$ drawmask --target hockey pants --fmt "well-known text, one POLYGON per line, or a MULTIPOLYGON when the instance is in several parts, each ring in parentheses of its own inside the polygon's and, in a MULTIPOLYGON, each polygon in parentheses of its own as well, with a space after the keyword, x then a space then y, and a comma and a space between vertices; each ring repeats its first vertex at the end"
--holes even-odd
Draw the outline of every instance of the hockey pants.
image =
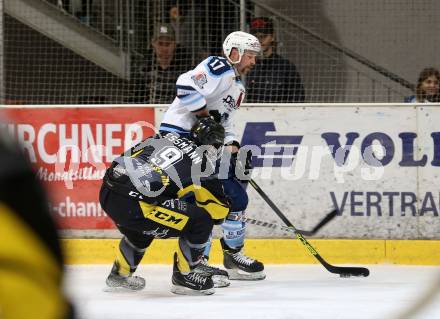
POLYGON ((114 192, 103 186, 100 192, 100 202, 103 209, 115 223, 120 232, 124 235, 117 250, 116 262, 120 265, 120 273, 127 275, 134 272, 142 259, 146 250, 155 238, 162 238, 179 237, 179 243, 177 251, 179 259, 178 268, 183 273, 189 272, 199 261, 208 242, 214 224, 208 213, 203 209, 189 203, 176 199, 166 201, 156 206, 130 199, 114 192))

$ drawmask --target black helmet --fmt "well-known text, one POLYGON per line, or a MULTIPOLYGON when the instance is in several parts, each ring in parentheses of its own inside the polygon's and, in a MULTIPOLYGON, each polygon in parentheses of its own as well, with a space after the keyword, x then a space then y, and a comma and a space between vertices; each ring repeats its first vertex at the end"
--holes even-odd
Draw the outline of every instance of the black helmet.
POLYGON ((218 148, 223 145, 225 136, 225 131, 222 125, 216 122, 213 118, 209 117, 202 117, 204 118, 199 118, 193 126, 191 130, 190 135, 195 144, 199 145, 212 145, 218 148))

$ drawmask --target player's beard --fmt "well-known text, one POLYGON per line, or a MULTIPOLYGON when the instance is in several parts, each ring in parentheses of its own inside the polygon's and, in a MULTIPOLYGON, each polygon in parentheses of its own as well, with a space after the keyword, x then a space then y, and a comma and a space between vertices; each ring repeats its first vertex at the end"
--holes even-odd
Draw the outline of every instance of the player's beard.
POLYGON ((246 75, 251 71, 253 66, 246 66, 248 67, 244 67, 240 70, 238 70, 241 76, 245 76, 246 75))

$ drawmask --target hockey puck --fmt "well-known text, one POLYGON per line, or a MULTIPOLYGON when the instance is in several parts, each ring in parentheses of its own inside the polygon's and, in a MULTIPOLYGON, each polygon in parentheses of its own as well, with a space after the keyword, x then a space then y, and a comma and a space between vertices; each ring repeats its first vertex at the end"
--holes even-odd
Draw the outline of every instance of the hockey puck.
POLYGON ((348 278, 352 276, 349 274, 347 274, 343 273, 345 274, 340 274, 340 277, 343 278, 348 278))

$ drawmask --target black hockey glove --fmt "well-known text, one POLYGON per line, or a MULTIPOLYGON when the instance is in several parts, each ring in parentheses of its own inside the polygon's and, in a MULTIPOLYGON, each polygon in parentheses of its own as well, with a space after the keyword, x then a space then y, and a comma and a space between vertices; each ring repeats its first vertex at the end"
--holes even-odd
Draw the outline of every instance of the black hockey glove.
POLYGON ((240 149, 238 153, 233 153, 231 159, 234 163, 234 169, 235 177, 239 180, 245 183, 247 183, 251 177, 252 169, 253 168, 252 163, 252 154, 251 150, 240 149))
POLYGON ((209 113, 209 115, 196 115, 196 118, 199 119, 205 118, 208 117, 214 120, 215 122, 220 123, 221 123, 221 115, 219 111, 217 110, 210 110, 209 113))
POLYGON ((218 123, 222 123, 221 122, 222 117, 219 111, 217 110, 210 110, 209 113, 212 118, 218 123))

